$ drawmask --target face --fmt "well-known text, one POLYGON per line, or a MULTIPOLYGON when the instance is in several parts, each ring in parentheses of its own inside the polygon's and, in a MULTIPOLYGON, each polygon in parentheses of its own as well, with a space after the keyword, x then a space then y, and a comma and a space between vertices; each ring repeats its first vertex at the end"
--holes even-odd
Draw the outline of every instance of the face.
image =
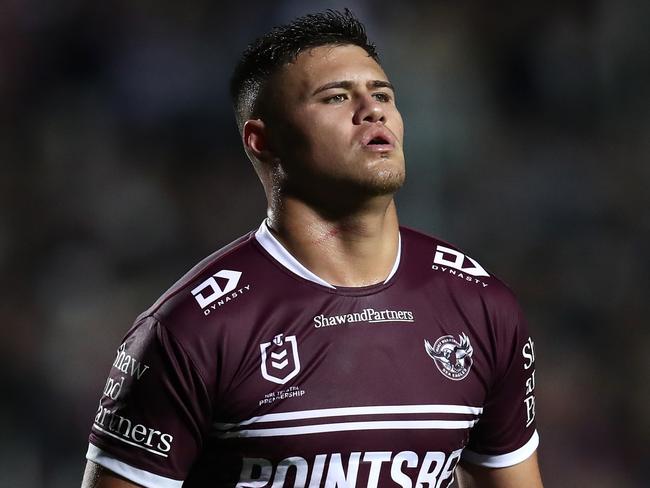
POLYGON ((395 102, 394 90, 382 68, 357 45, 316 47, 301 53, 294 63, 287 64, 272 80, 273 95, 270 100, 274 116, 267 125, 269 141, 273 153, 279 158, 287 188, 307 192, 312 195, 326 193, 330 198, 334 191, 344 190, 361 197, 394 193, 404 182, 403 123, 395 102))

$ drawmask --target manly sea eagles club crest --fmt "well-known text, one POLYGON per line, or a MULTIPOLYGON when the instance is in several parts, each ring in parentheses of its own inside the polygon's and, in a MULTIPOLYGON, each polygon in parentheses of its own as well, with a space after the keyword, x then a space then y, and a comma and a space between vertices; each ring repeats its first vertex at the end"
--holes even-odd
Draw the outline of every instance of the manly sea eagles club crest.
POLYGON ((462 380, 467 376, 473 363, 473 349, 466 334, 462 333, 459 337, 458 341, 451 335, 442 336, 432 345, 426 339, 424 340, 426 353, 433 359, 439 371, 448 378, 454 380, 462 380))
POLYGON ((261 370, 263 378, 269 381, 279 384, 284 384, 297 375, 300 370, 300 362, 298 352, 297 343, 295 335, 283 337, 285 334, 279 334, 274 337, 273 342, 267 342, 260 345, 261 353, 261 370))

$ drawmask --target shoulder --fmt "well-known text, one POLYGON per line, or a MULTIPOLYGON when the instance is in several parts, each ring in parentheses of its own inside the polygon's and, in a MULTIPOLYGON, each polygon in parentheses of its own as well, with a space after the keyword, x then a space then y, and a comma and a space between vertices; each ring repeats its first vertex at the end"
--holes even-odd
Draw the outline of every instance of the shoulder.
POLYGON ((203 339, 217 340, 215 326, 217 321, 223 323, 225 313, 215 313, 224 302, 236 301, 246 293, 253 270, 262 268, 263 257, 256 245, 255 232, 251 231, 208 256, 195 265, 167 290, 147 309, 136 318, 135 325, 141 327, 143 323, 149 323, 153 320, 168 335, 190 352, 203 339))
POLYGON ((402 240, 404 264, 410 276, 420 275, 432 286, 441 293, 449 294, 454 300, 458 300, 462 303, 476 303, 495 311, 510 315, 519 313, 518 301, 511 288, 492 272, 489 267, 478 261, 473 254, 443 239, 403 226, 400 229, 402 240))
POLYGON ((251 307, 252 284, 259 276, 269 272, 269 263, 260 250, 255 237, 255 231, 251 231, 203 259, 193 267, 165 292, 147 309, 137 317, 134 324, 126 335, 131 341, 148 339, 154 347, 164 352, 173 351, 176 358, 186 358, 201 375, 207 385, 212 383, 219 351, 233 347, 232 332, 236 327, 241 310, 251 307))
POLYGON ((427 303, 435 308, 435 313, 446 321, 458 324, 468 330, 475 349, 479 348, 487 353, 492 359, 488 362, 494 366, 494 378, 500 378, 529 338, 528 325, 517 298, 511 288, 493 274, 491 270, 474 258, 466 251, 438 238, 405 228, 402 235, 404 245, 403 256, 406 262, 406 280, 409 280, 410 289, 417 288, 425 291, 427 303), (415 286, 413 280, 417 274, 424 276, 415 286))
POLYGON ((204 288, 216 281, 216 278, 223 278, 222 287, 227 288, 235 279, 239 271, 223 269, 227 267, 237 267, 238 262, 246 260, 248 255, 252 250, 252 244, 255 239, 254 232, 249 232, 206 257, 193 267, 157 299, 154 304, 145 311, 142 315, 153 315, 159 318, 164 317, 174 308, 178 306, 188 298, 188 291, 190 297, 196 297, 196 302, 200 302, 204 295, 200 293, 201 287, 197 290, 197 284, 205 283, 204 288))

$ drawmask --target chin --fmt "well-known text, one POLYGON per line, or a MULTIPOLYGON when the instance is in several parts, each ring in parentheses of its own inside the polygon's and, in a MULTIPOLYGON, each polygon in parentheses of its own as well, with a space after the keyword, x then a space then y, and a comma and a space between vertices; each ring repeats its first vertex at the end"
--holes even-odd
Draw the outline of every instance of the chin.
POLYGON ((369 191, 369 193, 376 196, 392 194, 401 188, 405 180, 405 174, 403 170, 399 171, 386 169, 377 174, 365 185, 365 189, 369 191))

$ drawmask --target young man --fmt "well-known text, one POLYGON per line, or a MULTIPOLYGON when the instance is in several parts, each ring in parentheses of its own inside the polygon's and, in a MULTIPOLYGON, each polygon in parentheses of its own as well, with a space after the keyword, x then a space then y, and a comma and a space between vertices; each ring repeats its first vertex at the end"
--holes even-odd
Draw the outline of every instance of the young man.
POLYGON ((245 150, 255 167, 268 198, 268 217, 261 226, 201 262, 137 319, 118 350, 92 426, 84 488, 153 487, 448 487, 457 473, 461 487, 541 488, 535 452, 538 442, 534 418, 534 352, 525 321, 510 291, 476 262, 447 243, 398 226, 393 194, 404 182, 403 127, 392 88, 361 25, 350 13, 329 12, 300 18, 258 40, 245 53, 232 79, 233 100, 245 150))

